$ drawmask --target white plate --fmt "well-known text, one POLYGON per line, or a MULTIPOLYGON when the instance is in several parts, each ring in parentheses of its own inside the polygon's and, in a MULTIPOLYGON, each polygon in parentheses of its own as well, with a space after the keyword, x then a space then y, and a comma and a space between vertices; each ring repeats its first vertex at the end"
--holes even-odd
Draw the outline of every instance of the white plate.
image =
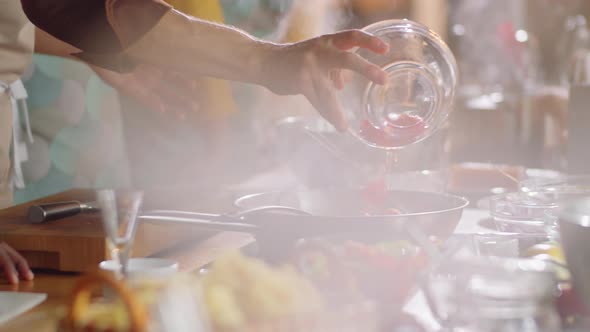
MULTIPOLYGON (((172 260, 156 258, 133 258, 129 260, 128 267, 128 274, 131 279, 145 277, 152 278, 169 277, 178 271, 178 263, 172 260)), ((104 261, 99 264, 99 269, 115 273, 117 269, 117 264, 112 260, 104 261)))
POLYGON ((0 292, 0 324, 3 324, 10 320, 27 311, 40 304, 47 298, 47 294, 39 293, 10 292, 0 292))

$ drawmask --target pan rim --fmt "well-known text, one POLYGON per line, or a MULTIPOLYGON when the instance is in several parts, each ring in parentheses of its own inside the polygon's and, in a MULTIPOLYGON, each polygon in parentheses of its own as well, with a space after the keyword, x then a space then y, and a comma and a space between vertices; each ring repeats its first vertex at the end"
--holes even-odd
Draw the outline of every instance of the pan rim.
MULTIPOLYGON (((466 197, 455 195, 450 193, 442 192, 413 191, 407 190, 387 190, 388 195, 393 194, 397 194, 401 195, 406 194, 424 194, 441 199, 445 198, 454 203, 451 207, 444 209, 434 210, 419 212, 400 214, 389 214, 365 216, 360 215, 346 216, 321 215, 313 214, 314 217, 324 217, 344 219, 355 218, 380 219, 385 218, 394 218, 398 219, 448 213, 464 210, 471 203, 466 197)), ((244 195, 234 200, 234 206, 238 209, 245 209, 244 205, 240 202, 257 197, 275 194, 290 193, 314 193, 323 192, 327 193, 332 192, 346 191, 353 192, 361 192, 361 189, 324 189, 320 190, 295 190, 291 191, 287 190, 279 190, 253 193, 244 195)))

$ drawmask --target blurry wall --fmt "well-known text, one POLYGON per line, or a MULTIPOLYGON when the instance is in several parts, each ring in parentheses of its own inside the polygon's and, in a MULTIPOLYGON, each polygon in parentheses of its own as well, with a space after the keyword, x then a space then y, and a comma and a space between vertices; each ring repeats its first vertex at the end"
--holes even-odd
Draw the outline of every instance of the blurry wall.
POLYGON ((85 65, 79 62, 45 55, 35 55, 31 66, 23 79, 29 95, 28 104, 34 141, 29 147, 29 160, 22 165, 27 187, 15 192, 15 203, 21 203, 75 187, 92 188, 122 186, 129 184, 128 165, 124 150, 120 114, 120 107, 118 95, 114 90, 105 84, 85 65))
POLYGON ((455 112, 451 120, 452 131, 453 159, 461 161, 476 161, 524 164, 531 167, 564 169, 567 165, 564 159, 567 142, 567 129, 566 125, 570 69, 578 51, 590 48, 587 28, 579 29, 575 26, 587 25, 590 2, 582 0, 494 0, 449 0, 449 41, 458 61, 461 77, 455 112))

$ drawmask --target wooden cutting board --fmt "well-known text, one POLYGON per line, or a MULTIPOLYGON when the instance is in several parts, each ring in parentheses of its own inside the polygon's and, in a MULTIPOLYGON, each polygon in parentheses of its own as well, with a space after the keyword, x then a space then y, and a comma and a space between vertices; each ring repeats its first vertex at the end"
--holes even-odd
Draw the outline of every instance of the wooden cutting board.
MULTIPOLYGON (((4 241, 23 254, 33 268, 54 270, 70 272, 80 272, 97 266, 99 262, 109 258, 107 246, 99 214, 82 214, 64 219, 40 224, 32 224, 27 221, 26 216, 28 207, 34 204, 75 200, 86 202, 94 201, 94 192, 89 190, 82 190, 76 189, 10 208, 0 211, 0 241, 4 241)), ((143 222, 138 225, 136 237, 132 253, 133 257, 145 257, 191 243, 201 241, 216 234, 216 232, 206 231, 190 225, 176 225, 172 227, 163 223, 151 223, 143 222)), ((175 206, 158 204, 160 208, 181 208, 188 209, 187 205, 192 205, 193 210, 199 208, 190 202, 203 201, 189 194, 176 193, 152 194, 146 193, 146 201, 145 206, 156 200, 160 202, 166 198, 170 201, 175 197, 174 202, 178 202, 185 198, 184 204, 176 204, 175 206)), ((201 209, 208 204, 200 203, 201 209)), ((205 208, 204 212, 213 212, 205 208)))

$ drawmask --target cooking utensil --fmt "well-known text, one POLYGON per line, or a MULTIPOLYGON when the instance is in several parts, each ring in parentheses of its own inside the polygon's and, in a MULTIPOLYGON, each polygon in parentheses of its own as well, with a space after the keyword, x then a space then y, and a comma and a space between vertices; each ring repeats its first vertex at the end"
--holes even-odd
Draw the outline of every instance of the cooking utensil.
POLYGON ((82 213, 94 213, 99 211, 99 209, 96 205, 96 202, 82 203, 78 201, 66 201, 64 202, 60 202, 36 205, 31 206, 28 210, 27 219, 32 223, 41 223, 49 221, 52 221, 69 217, 82 213))
POLYGON ((461 197, 440 193, 431 193, 407 191, 388 191, 380 194, 379 205, 383 213, 368 215, 375 208, 367 197, 367 192, 360 190, 315 190, 317 191, 271 192, 254 194, 241 197, 235 203, 239 210, 235 213, 221 214, 202 213, 185 211, 163 210, 143 211, 138 218, 147 221, 191 224, 197 227, 219 231, 231 231, 251 233, 256 237, 260 251, 280 255, 290 251, 295 241, 302 238, 339 234, 354 239, 368 233, 379 233, 392 239, 410 239, 420 245, 423 239, 414 237, 417 231, 426 237, 433 236, 444 239, 451 235, 460 219, 464 207, 468 205, 468 201, 461 197), (401 214, 394 215, 387 213, 388 207, 400 210, 401 214), (406 226, 412 224, 410 233, 406 226))
POLYGON ((247 210, 234 214, 217 214, 172 210, 154 210, 148 211, 141 215, 139 219, 157 221, 163 221, 171 223, 190 223, 202 228, 220 231, 229 231, 255 233, 262 231, 260 227, 253 222, 256 218, 255 216, 262 213, 273 214, 275 218, 286 214, 301 215, 310 215, 297 209, 279 206, 264 206, 266 207, 255 208, 247 210))
MULTIPOLYGON (((382 205, 386 208, 393 207, 405 213, 390 216, 387 212, 380 215, 367 215, 367 204, 366 192, 359 190, 317 190, 294 192, 272 192, 247 195, 240 198, 235 202, 240 211, 233 214, 217 214, 172 210, 151 210, 142 212, 138 218, 145 220, 164 220, 168 222, 191 223, 204 228, 225 231, 234 231, 254 233, 275 231, 279 233, 288 232, 291 237, 340 233, 360 233, 370 231, 393 231, 400 230, 402 225, 409 222, 415 223, 426 234, 446 237, 452 233, 461 216, 463 208, 469 203, 463 198, 447 194, 406 191, 389 191, 384 194, 382 205)), ((52 220, 60 216, 70 216, 87 210, 98 211, 97 206, 76 202, 62 202, 37 206, 31 209, 41 216, 51 216, 52 220)))
POLYGON ((567 204, 559 216, 559 224, 561 241, 572 278, 574 288, 587 307, 590 307, 590 282, 590 264, 588 264, 588 258, 590 255, 590 198, 586 198, 567 204))
MULTIPOLYGON (((463 198, 447 194, 406 191, 389 191, 381 193, 379 205, 384 208, 382 214, 367 215, 367 203, 372 203, 364 190, 321 190, 286 192, 271 192, 248 195, 240 198, 235 202, 240 209, 250 209, 267 206, 279 206, 290 207, 308 213, 312 216, 294 216, 293 220, 283 219, 291 222, 298 232, 317 232, 314 228, 319 227, 323 224, 332 224, 335 228, 326 228, 330 233, 364 232, 375 230, 399 229, 404 223, 411 222, 417 225, 425 234, 446 237, 450 235, 461 217, 462 211, 468 202, 463 198), (404 213, 395 215, 387 213, 388 208, 394 208, 404 213)), ((258 220, 257 224, 267 226, 258 220)), ((268 220, 272 223, 277 220, 268 220)))
POLYGON ((385 193, 381 204, 385 207, 393 207, 404 212, 400 214, 367 215, 365 192, 360 190, 319 190, 317 191, 283 192, 269 192, 243 196, 236 201, 236 205, 241 211, 234 214, 214 214, 178 211, 155 210, 146 212, 141 218, 145 220, 188 223, 209 229, 228 231, 246 232, 255 235, 260 252, 271 260, 280 259, 292 250, 296 241, 302 238, 330 235, 342 235, 352 240, 363 237, 368 233, 382 234, 384 238, 397 239, 409 239, 421 246, 423 238, 415 238, 416 231, 426 237, 434 236, 443 239, 451 235, 460 219, 464 207, 468 205, 468 201, 460 197, 446 194, 405 191, 390 191, 385 193), (411 224, 411 234, 406 226, 411 224))

